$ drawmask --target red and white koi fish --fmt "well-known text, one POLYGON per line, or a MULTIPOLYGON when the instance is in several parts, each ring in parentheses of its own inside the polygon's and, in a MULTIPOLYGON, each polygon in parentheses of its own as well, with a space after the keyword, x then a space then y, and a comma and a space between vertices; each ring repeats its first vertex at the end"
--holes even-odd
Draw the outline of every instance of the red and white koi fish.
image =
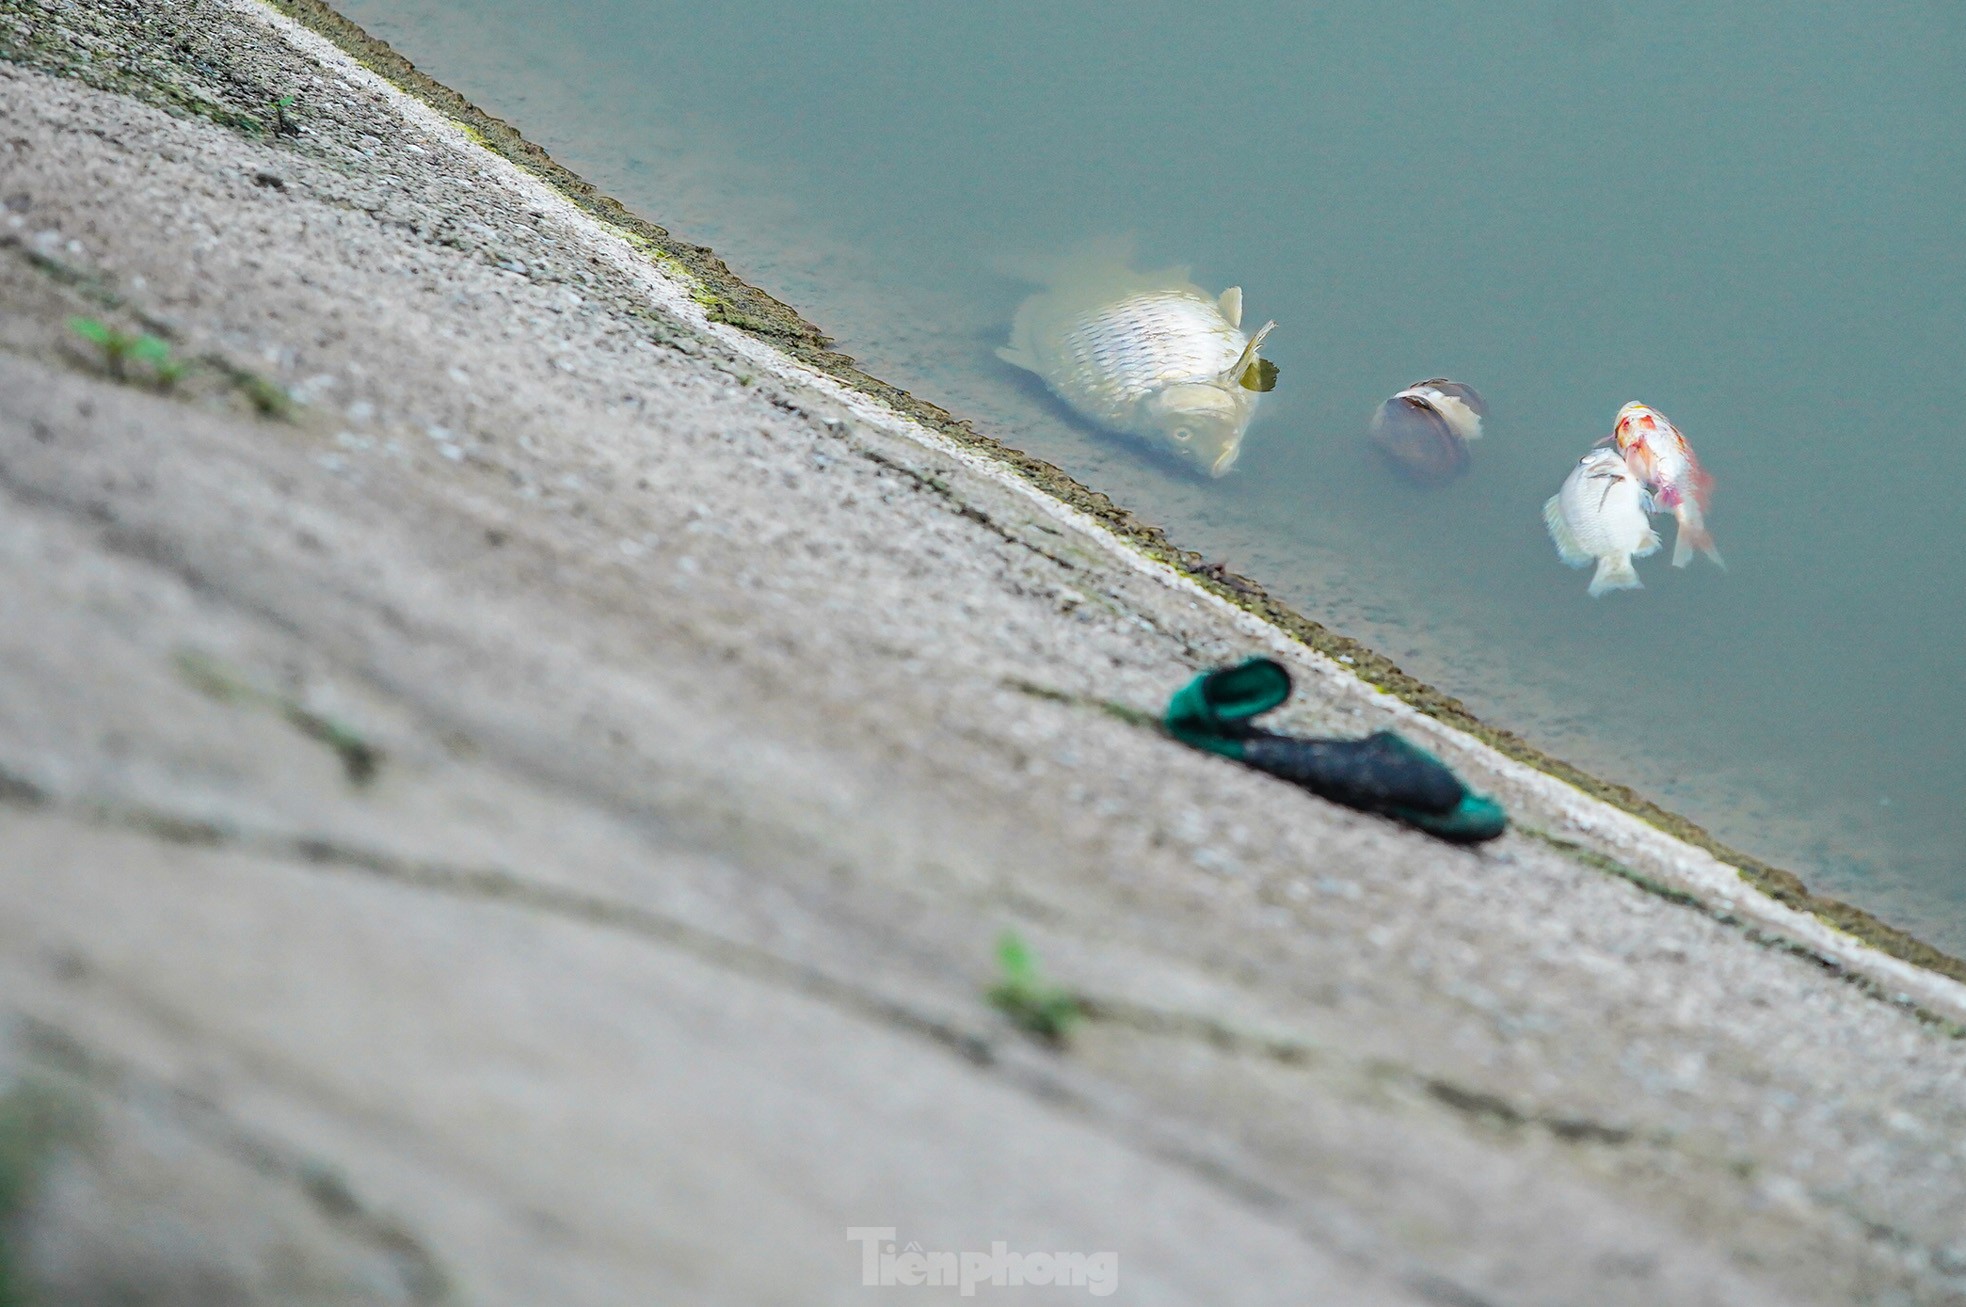
POLYGON ((1705 524, 1705 512, 1709 503, 1713 481, 1700 465, 1684 435, 1663 413, 1635 400, 1624 405, 1617 415, 1612 436, 1599 443, 1615 444, 1631 472, 1650 490, 1655 508, 1673 511, 1678 524, 1672 561, 1674 567, 1686 567, 1697 549, 1724 569, 1724 563, 1705 524))

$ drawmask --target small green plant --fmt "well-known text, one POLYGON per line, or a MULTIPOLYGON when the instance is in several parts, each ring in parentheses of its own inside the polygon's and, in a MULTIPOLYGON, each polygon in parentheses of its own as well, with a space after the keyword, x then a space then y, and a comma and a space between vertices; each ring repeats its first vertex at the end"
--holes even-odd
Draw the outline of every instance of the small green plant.
POLYGON ((309 711, 289 700, 280 704, 282 716, 296 729, 330 749, 338 759, 350 784, 361 787, 373 780, 381 764, 381 751, 344 723, 309 711))
POLYGON ((270 98, 266 103, 265 109, 257 114, 238 113, 230 115, 231 124, 253 135, 260 135, 270 130, 275 136, 291 136, 299 134, 299 128, 291 113, 297 102, 297 97, 292 93, 270 98))
POLYGON ((1056 1047, 1065 1043, 1071 1029, 1084 1015, 1081 1003, 1073 994, 1042 979, 1027 945, 1013 932, 1006 931, 999 939, 997 949, 1001 980, 987 992, 989 1001, 1024 1031, 1056 1047))
POLYGON ((133 380, 143 376, 164 390, 175 386, 183 377, 189 365, 175 356, 168 342, 152 334, 127 332, 95 318, 75 317, 68 322, 72 332, 101 349, 105 366, 112 376, 120 380, 133 380))
POLYGON ((283 419, 291 417, 294 401, 287 391, 277 384, 257 374, 242 371, 236 379, 237 386, 253 406, 254 410, 262 416, 283 419))
POLYGON ((309 710, 293 698, 260 688, 243 674, 196 650, 183 650, 173 659, 180 676, 191 686, 215 700, 249 705, 274 712, 300 733, 326 746, 337 757, 350 784, 360 788, 373 781, 384 760, 383 751, 342 721, 309 710))

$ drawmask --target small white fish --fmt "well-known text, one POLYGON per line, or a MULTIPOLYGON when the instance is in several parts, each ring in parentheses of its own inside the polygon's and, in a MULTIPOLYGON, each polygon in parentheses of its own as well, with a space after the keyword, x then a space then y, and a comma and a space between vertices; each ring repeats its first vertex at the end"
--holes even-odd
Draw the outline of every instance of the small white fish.
POLYGON ((1241 332, 1242 292, 1238 286, 1212 298, 1191 282, 1185 268, 1143 273, 1108 255, 1068 267, 1016 310, 1009 345, 996 351, 1003 360, 1038 375, 1055 395, 1096 425, 1144 439, 1219 478, 1233 466, 1260 394, 1275 387, 1276 368, 1257 353, 1273 322, 1249 336, 1241 332))
POLYGON ((1648 521, 1652 506, 1648 493, 1615 450, 1601 448, 1584 456, 1566 479, 1558 494, 1548 499, 1542 511, 1546 527, 1562 561, 1573 567, 1597 564, 1588 592, 1594 598, 1610 590, 1640 588, 1642 584, 1632 564, 1633 558, 1647 556, 1660 548, 1660 540, 1648 521))

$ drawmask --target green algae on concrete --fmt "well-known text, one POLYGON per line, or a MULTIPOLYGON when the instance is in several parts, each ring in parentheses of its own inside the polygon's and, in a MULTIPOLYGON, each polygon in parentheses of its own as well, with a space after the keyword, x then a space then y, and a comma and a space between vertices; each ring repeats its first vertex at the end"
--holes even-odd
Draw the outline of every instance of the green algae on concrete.
POLYGON ((174 8, 123 1, 47 7, 32 0, 0 0, 0 59, 134 97, 176 113, 198 117, 256 136, 292 125, 280 102, 283 91, 255 83, 227 56, 222 22, 187 23, 174 8), (127 39, 133 28, 139 39, 127 39))

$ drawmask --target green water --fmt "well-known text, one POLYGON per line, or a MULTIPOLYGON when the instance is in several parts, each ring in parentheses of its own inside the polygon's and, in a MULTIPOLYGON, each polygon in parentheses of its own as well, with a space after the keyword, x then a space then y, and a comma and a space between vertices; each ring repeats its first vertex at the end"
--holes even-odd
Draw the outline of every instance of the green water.
POLYGON ((615 0, 344 0, 348 14, 638 210, 725 255, 742 275, 797 305, 868 367, 1066 469, 1562 757, 1635 786, 1741 846, 1956 951, 1966 950, 1966 821, 1960 801, 1963 439, 1951 389, 1966 372, 1961 216, 1966 207, 1966 11, 1953 4, 1337 3, 1307 15, 1277 5, 654 2, 615 0), (1252 319, 1281 323, 1267 352, 1283 370, 1229 479, 1203 484, 1079 424, 992 353, 1024 288, 1007 271, 1036 253, 1130 232, 1149 263, 1190 263, 1207 289, 1242 283, 1252 319), (1647 590, 1592 601, 1544 538, 1538 510, 1627 399, 1656 404, 1683 427, 1719 483, 1710 520, 1731 571, 1641 562, 1647 590), (1491 409, 1470 477, 1430 492, 1394 480, 1364 446, 1364 420, 1384 395, 1433 374, 1477 385, 1491 409))

